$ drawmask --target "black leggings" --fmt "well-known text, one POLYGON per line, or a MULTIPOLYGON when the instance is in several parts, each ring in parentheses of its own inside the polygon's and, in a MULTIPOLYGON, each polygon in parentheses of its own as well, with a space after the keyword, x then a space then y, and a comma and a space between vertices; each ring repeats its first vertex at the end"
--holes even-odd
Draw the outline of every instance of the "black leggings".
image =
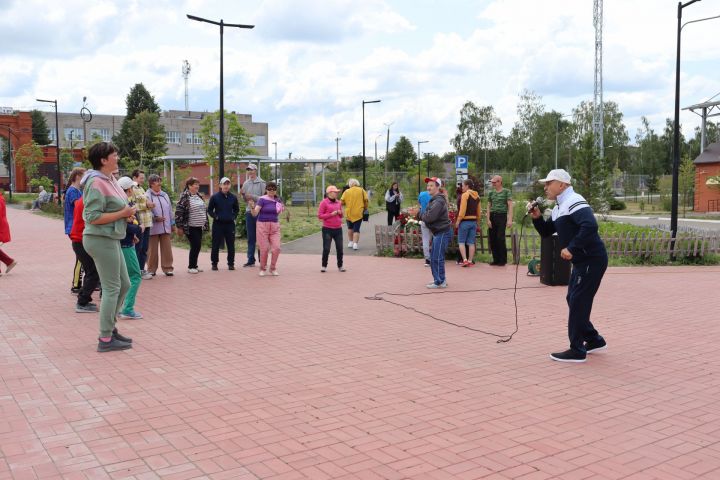
POLYGON ((72 247, 85 272, 81 290, 78 295, 78 304, 83 306, 88 304, 92 299, 92 294, 99 284, 99 276, 93 259, 84 249, 82 242, 72 242, 72 247))
POLYGON ((322 260, 322 266, 327 268, 328 259, 332 241, 334 240, 336 249, 337 263, 338 268, 343 266, 343 237, 342 228, 335 229, 331 228, 323 227, 322 230, 323 245, 322 260))
POLYGON ((187 235, 190 246, 189 258, 189 262, 188 269, 194 269, 198 268, 198 263, 197 265, 198 258, 201 248, 203 231, 202 227, 189 227, 188 235, 187 235))

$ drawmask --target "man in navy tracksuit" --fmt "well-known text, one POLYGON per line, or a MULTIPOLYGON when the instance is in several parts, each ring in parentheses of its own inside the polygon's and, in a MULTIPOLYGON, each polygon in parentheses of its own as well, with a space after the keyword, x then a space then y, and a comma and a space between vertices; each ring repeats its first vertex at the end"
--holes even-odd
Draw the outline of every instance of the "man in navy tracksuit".
POLYGON ((536 229, 542 237, 558 234, 562 258, 572 262, 573 267, 568 289, 567 300, 569 308, 568 331, 570 342, 570 350, 549 355, 554 360, 564 362, 584 362, 588 353, 606 349, 606 342, 589 321, 594 298, 608 264, 608 256, 604 245, 598 233, 598 225, 593 212, 584 197, 574 192, 569 173, 562 169, 557 169, 549 172, 546 178, 538 181, 545 184, 544 189, 548 200, 557 200, 552 212, 551 220, 544 220, 537 206, 528 205, 536 229))
POLYGON ((218 269, 217 265, 219 260, 219 249, 225 243, 227 250, 227 261, 229 270, 234 270, 235 250, 235 222, 236 218, 239 213, 239 205, 237 197, 230 191, 231 183, 229 178, 223 177, 220 182, 220 191, 212 195, 209 201, 207 209, 208 215, 214 219, 212 227, 212 239, 211 256, 212 270, 217 271, 218 269))

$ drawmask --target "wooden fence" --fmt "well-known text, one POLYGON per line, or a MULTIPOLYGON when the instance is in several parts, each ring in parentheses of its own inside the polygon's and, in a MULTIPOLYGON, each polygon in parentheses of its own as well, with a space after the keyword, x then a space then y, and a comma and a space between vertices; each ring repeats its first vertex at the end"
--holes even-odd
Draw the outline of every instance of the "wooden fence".
MULTIPOLYGON (((670 232, 657 231, 649 233, 643 232, 631 232, 601 236, 610 257, 649 257, 661 255, 670 255, 673 241, 670 232)), ((383 226, 375 226, 376 243, 378 254, 390 251, 396 256, 402 256, 413 253, 422 255, 422 237, 419 230, 404 231, 400 226, 383 226)), ((698 234, 689 232, 681 234, 674 244, 675 255, 681 257, 701 257, 707 254, 720 254, 720 232, 704 233, 698 234)), ((521 239, 519 230, 514 228, 506 233, 506 242, 515 262, 522 257, 540 257, 540 237, 532 227, 525 227, 521 239)), ((476 240, 477 251, 482 254, 490 251, 482 229, 478 234, 476 240)), ((450 247, 451 252, 457 252, 457 238, 453 237, 450 247)))

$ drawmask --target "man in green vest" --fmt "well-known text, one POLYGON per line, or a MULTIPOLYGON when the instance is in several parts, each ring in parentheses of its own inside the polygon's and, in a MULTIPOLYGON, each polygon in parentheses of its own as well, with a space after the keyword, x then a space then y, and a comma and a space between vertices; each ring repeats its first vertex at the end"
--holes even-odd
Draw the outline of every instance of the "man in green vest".
POLYGON ((497 175, 491 178, 492 189, 490 191, 488 197, 487 220, 489 229, 488 234, 488 239, 493 258, 493 262, 489 265, 498 266, 504 266, 507 262, 507 249, 505 237, 506 233, 506 228, 512 227, 513 211, 513 203, 510 190, 502 187, 502 176, 497 175))

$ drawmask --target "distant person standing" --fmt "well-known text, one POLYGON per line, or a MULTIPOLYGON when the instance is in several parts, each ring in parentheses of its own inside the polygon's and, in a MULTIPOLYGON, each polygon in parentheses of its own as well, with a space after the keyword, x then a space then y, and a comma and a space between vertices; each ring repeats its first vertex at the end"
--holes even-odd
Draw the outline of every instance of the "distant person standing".
POLYGON ((462 182, 462 193, 460 199, 460 204, 456 221, 456 227, 458 231, 458 244, 460 253, 462 257, 462 267, 471 267, 474 263, 476 236, 477 229, 481 221, 481 206, 479 194, 472 187, 472 180, 467 179, 462 182))
POLYGON ((72 245, 73 250, 80 261, 81 261, 84 272, 83 284, 78 296, 75 311, 78 313, 91 313, 98 312, 98 308, 96 304, 92 303, 92 295, 94 291, 99 285, 99 276, 94 262, 92 258, 85 250, 83 246, 83 235, 85 227, 85 223, 83 217, 84 206, 82 196, 74 201, 74 212, 72 229, 69 235, 72 245))
POLYGON ((147 280, 152 279, 152 275, 146 271, 146 265, 151 229, 153 225, 152 210, 154 206, 151 199, 147 197, 143 186, 145 183, 145 172, 137 169, 132 172, 131 177, 133 181, 133 189, 130 201, 134 202, 138 209, 136 217, 142 230, 140 240, 135 246, 138 262, 143 280, 147 280))
MULTIPOLYGON (((2 190, 0 190, 0 245, 11 242, 11 238, 9 224, 7 220, 6 202, 5 201, 2 190)), ((0 250, 0 262, 4 263, 7 267, 5 273, 9 273, 17 264, 17 262, 6 254, 1 248, 0 250)))
POLYGON ((201 249, 203 232, 208 230, 209 225, 205 203, 201 193, 199 192, 200 184, 199 180, 194 177, 190 177, 186 182, 185 188, 176 206, 175 220, 177 228, 178 235, 185 235, 190 244, 188 268, 188 273, 195 274, 204 271, 198 267, 198 259, 201 249))
MULTIPOLYGON (((121 249, 125 262, 130 282, 130 287, 125 298, 120 314, 120 319, 142 319, 143 315, 135 311, 135 304, 136 296, 142 281, 142 276, 135 246, 140 243, 143 231, 137 218, 134 216, 127 219, 126 232, 125 238, 120 241, 121 249)), ((135 194, 134 190, 135 182, 129 177, 125 176, 118 179, 118 185, 124 189, 129 201, 133 198, 135 194)))
POLYGON ((237 197, 231 191, 231 182, 229 178, 223 177, 220 181, 220 191, 212 195, 208 204, 208 215, 214 219, 212 227, 212 242, 211 255, 212 271, 218 271, 219 253, 220 247, 225 244, 227 251, 227 264, 229 270, 234 270, 235 254, 235 221, 239 213, 239 205, 237 197))
POLYGON ((361 187, 358 179, 350 178, 348 181, 349 188, 342 194, 341 202, 345 207, 345 212, 348 230, 348 247, 357 250, 360 237, 360 230, 364 215, 364 212, 368 209, 369 201, 367 192, 361 187))
POLYGON ((279 219, 279 215, 285 210, 280 198, 276 195, 277 185, 272 181, 267 183, 266 191, 266 195, 261 196, 256 203, 251 201, 251 214, 257 218, 257 235, 260 252, 259 258, 260 264, 260 270, 259 275, 264 276, 268 273, 274 276, 278 276, 277 263, 281 249, 281 236, 279 219), (272 255, 271 262, 268 271, 267 269, 268 254, 272 255))
POLYGON ((385 192, 385 199, 386 205, 388 226, 391 226, 394 222, 396 217, 400 216, 401 204, 404 198, 402 193, 401 193, 397 182, 393 182, 389 189, 385 192))
POLYGON ((332 242, 334 241, 336 250, 337 265, 340 272, 344 272, 343 257, 342 219, 343 215, 342 204, 337 198, 339 190, 333 185, 326 187, 326 198, 320 203, 317 216, 323 222, 322 231, 323 248, 322 253, 321 268, 321 272, 326 272, 332 242))
POLYGON ((245 214, 247 238, 248 243, 247 250, 247 261, 242 267, 253 267, 255 264, 255 253, 257 241, 256 230, 257 218, 250 212, 252 211, 251 202, 254 206, 258 199, 266 192, 266 182, 258 177, 257 166, 250 162, 246 168, 247 178, 241 188, 241 193, 247 205, 245 214))
POLYGON ((422 217, 422 219, 433 234, 431 250, 431 270, 433 277, 433 282, 425 286, 430 289, 447 288, 445 272, 445 255, 453 234, 453 229, 449 217, 448 201, 446 195, 442 190, 442 180, 436 177, 425 178, 427 185, 427 190, 432 197, 425 212, 422 217))
MULTIPOLYGON (((72 170, 68 180, 69 186, 66 190, 64 197, 64 220, 65 234, 69 236, 73 226, 75 202, 82 197, 82 192, 80 189, 80 182, 85 172, 85 168, 79 167, 72 170)), ((83 281, 83 269, 82 262, 76 254, 76 260, 73 271, 73 275, 71 287, 71 292, 75 294, 79 293, 82 287, 83 281)))
POLYGON ((506 228, 512 227, 513 220, 513 207, 512 196, 510 190, 503 188, 501 176, 497 175, 491 178, 492 188, 488 195, 487 221, 488 223, 488 238, 493 258, 493 262, 489 265, 498 266, 505 266, 507 262, 506 228))
POLYGON ((162 190, 162 180, 157 174, 151 174, 148 180, 150 189, 146 192, 146 196, 153 204, 152 211, 153 225, 150 230, 149 255, 147 265, 147 269, 151 275, 155 276, 159 262, 163 273, 167 276, 174 276, 172 247, 171 240, 175 226, 171 200, 167 193, 162 190))
MULTIPOLYGON (((421 228, 423 252, 425 261, 425 267, 430 267, 430 245, 432 237, 432 233, 422 220, 420 223, 421 228)), ((425 189, 418 196, 419 209, 419 215, 421 219, 423 214, 424 214, 431 199, 430 193, 425 189)))

